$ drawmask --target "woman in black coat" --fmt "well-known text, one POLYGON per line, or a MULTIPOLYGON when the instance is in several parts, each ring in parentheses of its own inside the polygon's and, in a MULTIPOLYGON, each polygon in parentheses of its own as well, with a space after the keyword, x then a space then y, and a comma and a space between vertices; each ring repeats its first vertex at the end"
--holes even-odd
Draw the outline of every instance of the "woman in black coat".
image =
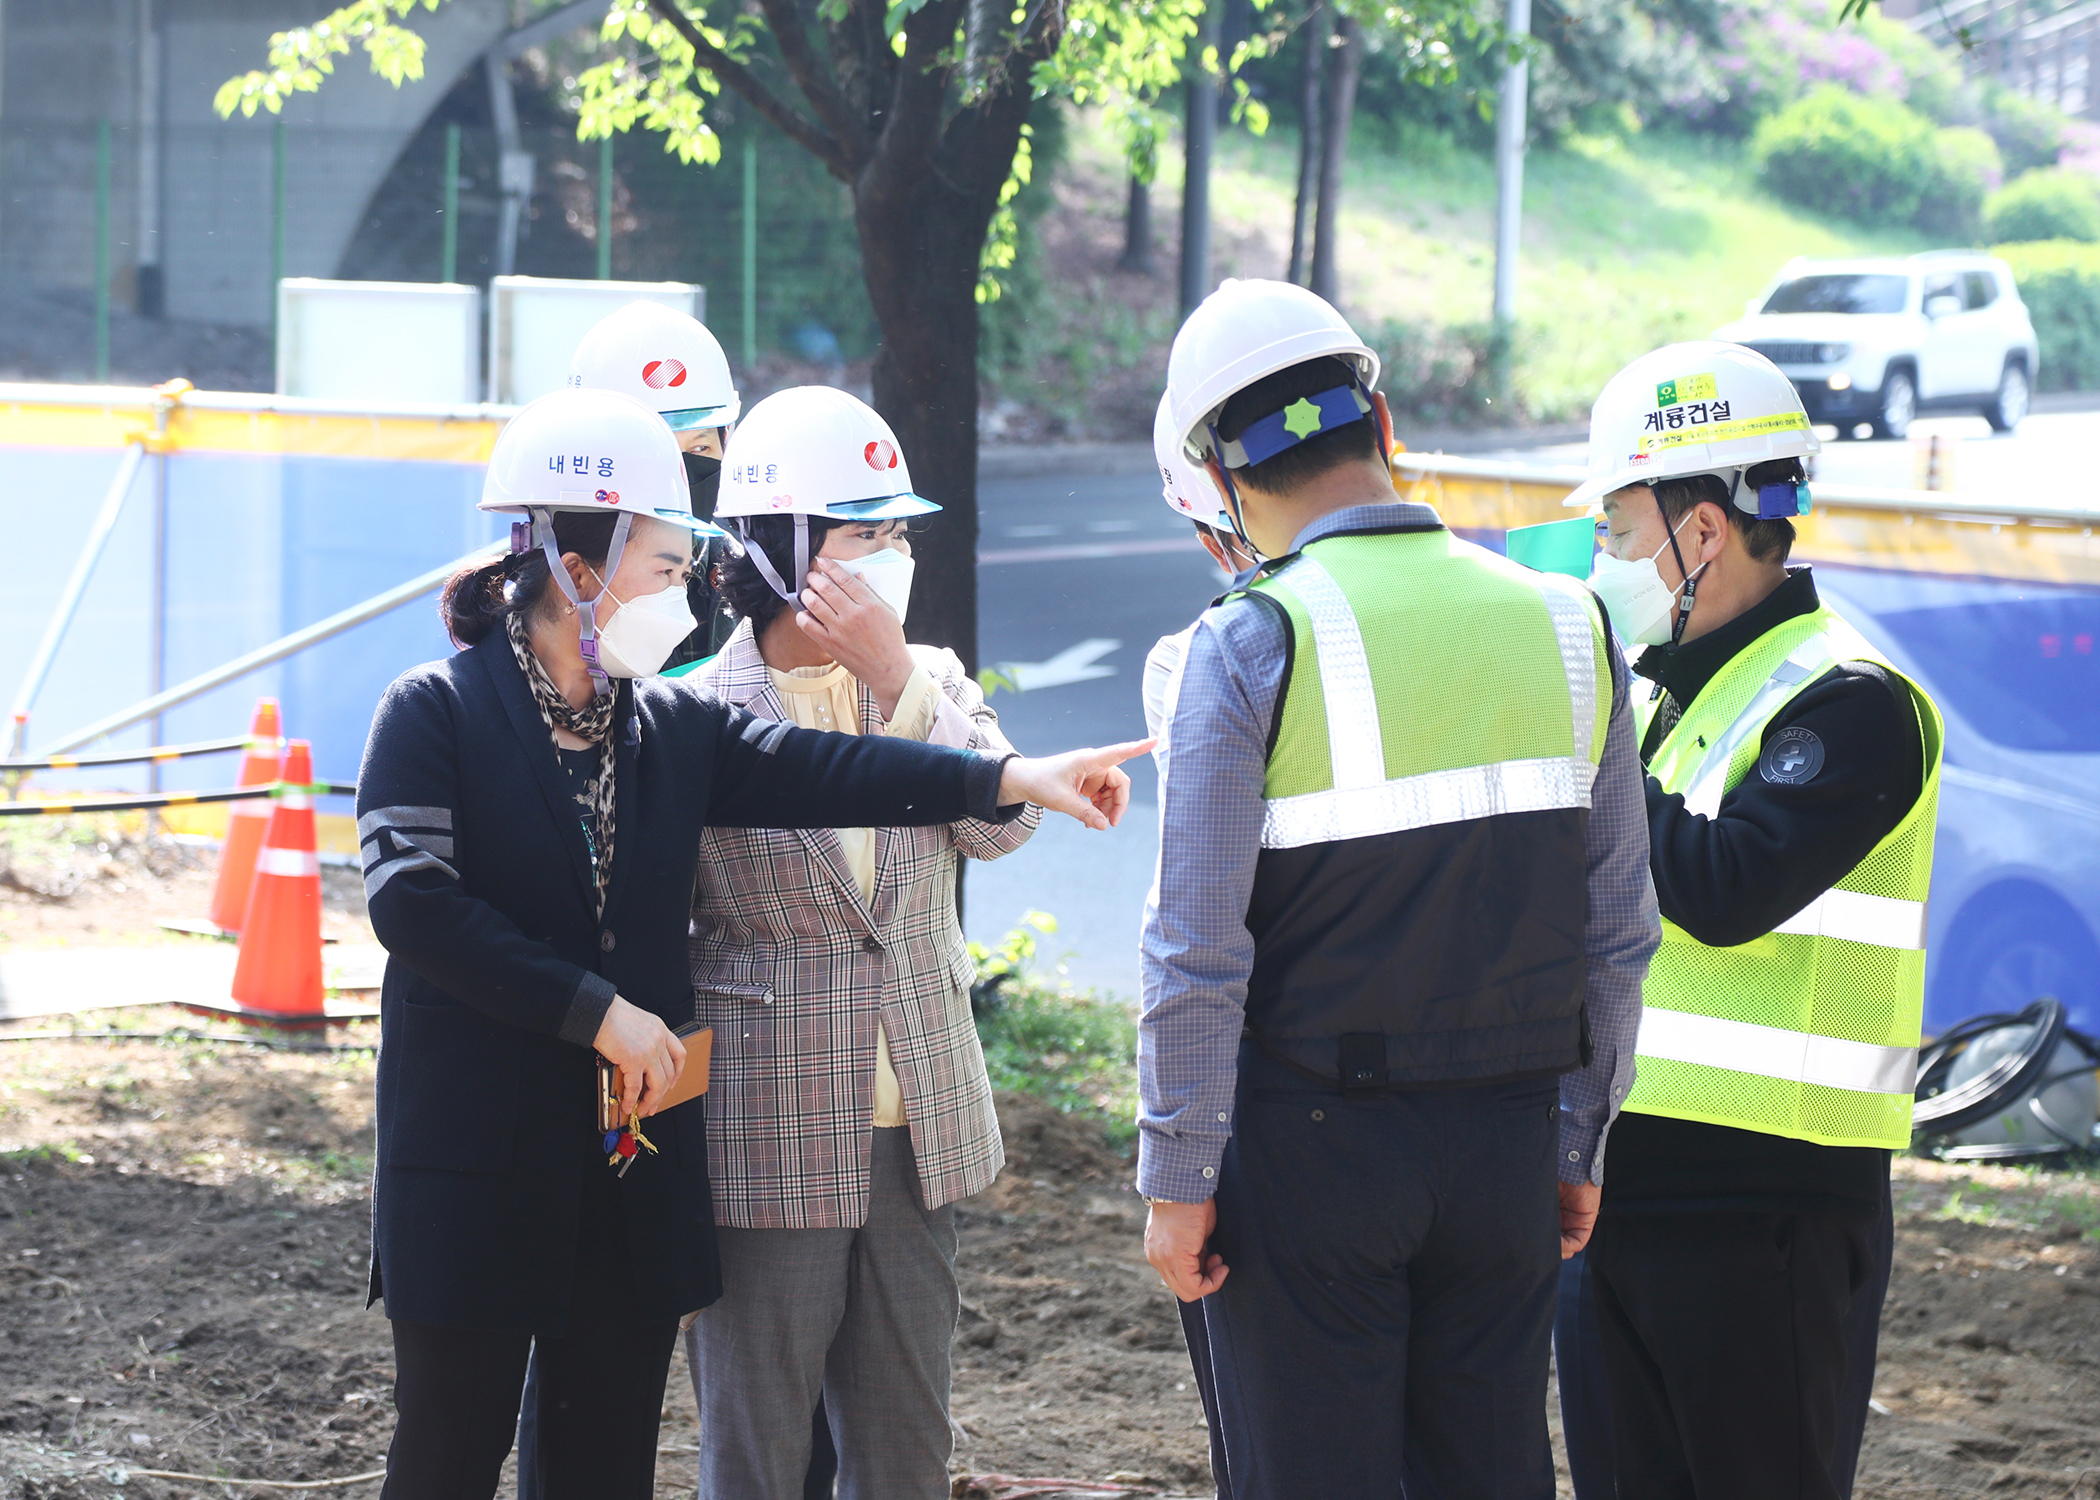
MULTIPOLYGON (((578 641, 580 617, 617 647, 617 613, 685 581, 691 536, 646 516, 625 526, 622 554, 604 581, 614 515, 540 512, 554 544, 453 579, 443 605, 460 654, 404 673, 379 703, 359 778, 358 808, 370 917, 390 955, 383 990, 370 1298, 384 1298, 396 1341, 398 1420, 384 1493, 388 1500, 465 1500, 492 1495, 513 1434, 528 1354, 538 1342, 540 1492, 551 1500, 651 1495, 659 1411, 678 1320, 718 1296, 701 1098, 643 1122, 654 1149, 616 1176, 596 1127, 594 1052, 621 1064, 642 1115, 674 1080, 684 1051, 670 1030, 695 1013, 685 951, 695 855, 703 826, 873 826, 1011 817, 1032 800, 1106 828, 1127 803, 1128 779, 1113 766, 1134 748, 1005 761, 901 740, 821 734, 755 720, 673 679, 616 680, 597 693, 578 641)), ((752 993, 749 1025, 765 1025, 765 994, 752 993)))

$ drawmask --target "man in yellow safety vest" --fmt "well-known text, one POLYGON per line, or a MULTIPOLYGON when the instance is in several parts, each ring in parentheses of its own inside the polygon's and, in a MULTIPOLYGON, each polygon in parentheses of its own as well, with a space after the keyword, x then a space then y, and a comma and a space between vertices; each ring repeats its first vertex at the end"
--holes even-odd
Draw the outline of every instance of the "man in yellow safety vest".
POLYGON ((1636 696, 1654 880, 1665 928, 1644 988, 1635 1084, 1611 1138, 1600 1217, 1580 1270, 1564 1281, 1559 1329, 1564 1406, 1579 1495, 1630 1495, 1691 1500, 1833 1500, 1848 1493, 1871 1380, 1874 1329, 1887 1276, 1889 1153, 1907 1145, 1923 992, 1925 925, 1941 757, 1941 719, 1929 698, 1820 600, 1809 569, 1786 564, 1808 497, 1802 461, 1819 447, 1795 390, 1774 365, 1743 346, 1688 342, 1641 357, 1612 379, 1593 408, 1589 478, 1568 503, 1600 502, 1609 534, 1590 581, 1622 639, 1646 646, 1634 667, 1653 687, 1636 696), (1601 1369, 1602 1401, 1583 1388, 1601 1369))

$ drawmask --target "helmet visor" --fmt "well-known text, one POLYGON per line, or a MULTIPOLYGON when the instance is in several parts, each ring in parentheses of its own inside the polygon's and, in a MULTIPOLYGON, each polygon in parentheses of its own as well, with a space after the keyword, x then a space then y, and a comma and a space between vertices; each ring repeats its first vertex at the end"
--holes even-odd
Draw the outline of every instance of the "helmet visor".
POLYGON ((914 494, 907 493, 883 498, 833 503, 827 506, 826 513, 833 517, 852 519, 885 519, 933 513, 943 510, 941 506, 914 494))
POLYGON ((725 405, 669 411, 659 413, 673 432, 681 432, 710 427, 723 427, 729 424, 726 414, 729 408, 725 405))
POLYGON ((726 532, 709 522, 693 515, 689 512, 664 509, 651 509, 645 513, 666 524, 688 530, 698 537, 709 538, 725 536, 726 532))

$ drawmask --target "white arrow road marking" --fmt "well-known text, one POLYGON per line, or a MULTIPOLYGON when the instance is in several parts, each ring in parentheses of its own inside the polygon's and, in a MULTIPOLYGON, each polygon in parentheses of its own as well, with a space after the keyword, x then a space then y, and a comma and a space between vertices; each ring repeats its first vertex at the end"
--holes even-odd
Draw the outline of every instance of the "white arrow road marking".
POLYGON ((1114 675, 1116 668, 1099 664, 1097 659, 1120 648, 1120 640, 1101 638, 1090 638, 1060 652, 1047 661, 1036 663, 1015 662, 1001 663, 999 669, 1011 677, 1019 691, 1037 690, 1114 675))

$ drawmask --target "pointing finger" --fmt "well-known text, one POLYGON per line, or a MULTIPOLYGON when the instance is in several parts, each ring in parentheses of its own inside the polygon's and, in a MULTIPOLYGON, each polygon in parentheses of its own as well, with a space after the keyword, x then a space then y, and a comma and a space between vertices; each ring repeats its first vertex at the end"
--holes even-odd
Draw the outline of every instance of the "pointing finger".
POLYGON ((1156 737, 1140 741, 1123 743, 1096 749, 1091 758, 1091 765, 1101 769, 1116 766, 1135 757, 1149 753, 1159 743, 1156 737))

